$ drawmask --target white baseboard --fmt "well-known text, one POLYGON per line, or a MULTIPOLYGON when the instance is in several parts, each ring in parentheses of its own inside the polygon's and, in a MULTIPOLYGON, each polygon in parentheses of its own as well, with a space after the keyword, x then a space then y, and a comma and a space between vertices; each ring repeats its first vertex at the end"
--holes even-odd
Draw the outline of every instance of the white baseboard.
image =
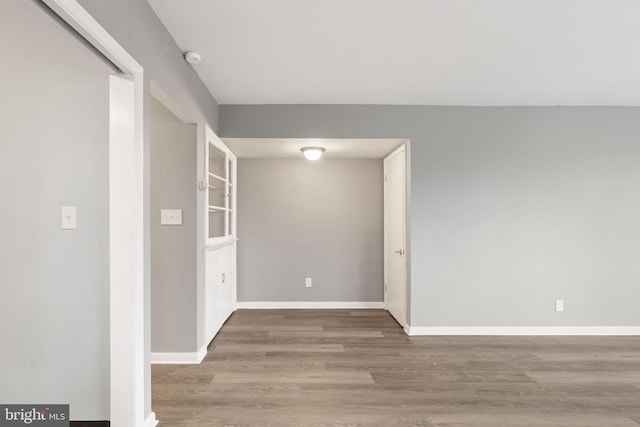
POLYGON ((490 326, 482 327, 428 327, 408 326, 404 329, 409 336, 437 336, 441 335, 476 336, 568 336, 576 335, 591 336, 636 336, 640 335, 640 326, 553 326, 531 327, 490 326))
POLYGON ((157 426, 159 422, 156 418, 155 412, 152 411, 147 417, 144 422, 144 427, 153 427, 157 426))
POLYGON ((198 364, 202 362, 207 353, 207 346, 205 343, 198 352, 151 352, 150 359, 152 364, 198 364))
POLYGON ((359 302, 355 301, 337 302, 291 302, 287 301, 279 302, 266 301, 250 302, 238 302, 237 303, 237 309, 384 309, 384 302, 359 302))

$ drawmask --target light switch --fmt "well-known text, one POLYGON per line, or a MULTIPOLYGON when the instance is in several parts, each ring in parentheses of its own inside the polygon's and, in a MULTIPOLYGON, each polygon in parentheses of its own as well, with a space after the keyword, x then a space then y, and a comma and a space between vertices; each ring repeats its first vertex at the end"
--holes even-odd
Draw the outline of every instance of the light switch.
POLYGON ((182 210, 178 209, 161 209, 161 225, 182 225, 182 210))
POLYGON ((76 207, 72 206, 62 206, 61 209, 61 229, 77 229, 77 224, 76 207))

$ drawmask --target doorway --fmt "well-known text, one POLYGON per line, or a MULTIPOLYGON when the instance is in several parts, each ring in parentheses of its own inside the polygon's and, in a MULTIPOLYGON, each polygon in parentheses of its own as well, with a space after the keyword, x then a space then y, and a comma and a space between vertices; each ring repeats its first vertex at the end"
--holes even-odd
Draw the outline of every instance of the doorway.
MULTIPOLYGON (((384 159, 399 150, 406 154, 409 141, 404 139, 309 139, 287 138, 222 138, 238 157, 238 181, 243 190, 239 195, 238 230, 240 241, 238 256, 238 308, 345 308, 349 309, 386 308, 384 254, 384 159), (300 149, 307 146, 322 146, 326 150, 318 162, 304 160, 300 149)), ((391 309, 402 307, 405 313, 397 315, 405 327, 408 274, 404 275, 394 282, 394 288, 403 296, 392 295, 394 303, 391 309)), ((403 258, 407 259, 408 240, 403 238, 403 258)), ((406 217, 407 208, 403 204, 399 216, 406 217)), ((408 181, 403 174, 401 182, 408 181)))
POLYGON ((108 166, 105 171, 108 175, 108 215, 109 339, 109 416, 111 424, 125 427, 142 425, 151 427, 156 424, 155 415, 150 410, 150 392, 147 381, 148 351, 145 347, 146 340, 145 323, 144 273, 145 269, 144 244, 145 240, 144 219, 144 181, 143 68, 76 0, 43 0, 44 4, 84 39, 91 47, 99 52, 118 69, 109 79, 108 166))

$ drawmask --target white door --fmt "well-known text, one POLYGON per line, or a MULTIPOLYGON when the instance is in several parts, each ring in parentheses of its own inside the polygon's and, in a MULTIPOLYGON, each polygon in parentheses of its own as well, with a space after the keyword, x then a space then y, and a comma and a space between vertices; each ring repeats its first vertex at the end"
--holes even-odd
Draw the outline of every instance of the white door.
POLYGON ((234 286, 233 288, 234 279, 233 272, 234 258, 233 254, 235 245, 229 245, 220 250, 220 305, 220 324, 224 323, 228 317, 232 314, 235 308, 234 299, 234 286))
POLYGON ((208 345, 220 328, 221 320, 220 286, 218 278, 220 277, 220 250, 206 251, 206 278, 205 299, 206 303, 205 312, 205 341, 208 345))
POLYGON ((404 144, 384 159, 384 236, 385 242, 384 246, 385 278, 385 307, 403 328, 406 323, 406 265, 405 228, 406 214, 405 210, 406 202, 405 148, 404 144))

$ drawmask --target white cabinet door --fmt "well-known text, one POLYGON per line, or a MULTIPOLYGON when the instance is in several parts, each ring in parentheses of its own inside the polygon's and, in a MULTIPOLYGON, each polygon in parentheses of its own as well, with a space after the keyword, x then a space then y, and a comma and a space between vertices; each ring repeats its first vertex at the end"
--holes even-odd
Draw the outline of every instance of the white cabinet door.
POLYGON ((216 250, 206 252, 206 274, 205 297, 206 301, 205 308, 205 327, 207 344, 211 341, 221 327, 220 298, 220 288, 219 284, 220 270, 220 252, 216 250))
POLYGON ((221 323, 222 325, 235 310, 235 300, 234 296, 235 292, 234 261, 234 254, 235 244, 225 247, 220 250, 220 268, 221 274, 220 295, 221 309, 220 307, 221 323))

